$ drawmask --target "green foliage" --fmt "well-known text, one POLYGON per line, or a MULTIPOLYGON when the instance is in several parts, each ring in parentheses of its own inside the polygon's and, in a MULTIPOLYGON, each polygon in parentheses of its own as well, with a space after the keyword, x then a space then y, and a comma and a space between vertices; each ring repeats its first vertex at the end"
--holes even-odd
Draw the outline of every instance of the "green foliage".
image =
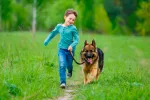
POLYGON ((2 29, 0 29, 5 31, 7 30, 11 31, 18 30, 25 30, 29 29, 29 26, 31 26, 30 23, 31 18, 29 17, 32 17, 28 15, 29 11, 27 7, 25 10, 22 6, 24 6, 20 3, 18 3, 14 0, 8 1, 10 0, 2 0, 2 5, 1 7, 2 11, 0 15, 1 15, 2 24, 1 22, 2 29))
MULTIPOLYGON (((23 0, 19 1, 22 2, 24 4, 31 4, 32 5, 35 1, 36 3, 36 7, 38 7, 45 4, 47 1, 48 0, 23 0)), ((52 0, 49 0, 49 2, 52 2, 52 0)))
POLYGON ((30 19, 31 21, 31 15, 28 14, 32 12, 28 9, 31 9, 31 5, 30 7, 29 5, 24 7, 27 9, 25 9, 21 6, 25 6, 21 3, 18 3, 14 2, 13 5, 13 12, 11 16, 12 18, 12 20, 10 24, 11 24, 10 30, 13 30, 11 31, 16 30, 28 30, 31 25, 30 19))
POLYGON ((112 26, 107 14, 102 4, 100 5, 98 7, 98 4, 95 8, 95 12, 96 12, 98 13, 95 13, 94 18, 94 24, 95 22, 94 27, 97 32, 98 32, 106 34, 110 34, 112 30, 112 27, 110 26, 112 26))
POLYGON ((111 34, 118 35, 131 35, 132 34, 130 30, 126 25, 125 20, 121 17, 117 17, 115 21, 116 21, 117 25, 118 24, 115 28, 111 33, 111 34))
POLYGON ((63 3, 67 0, 58 0, 56 1, 52 2, 54 3, 48 4, 47 4, 45 9, 44 9, 42 13, 43 13, 43 15, 42 15, 38 17, 42 17, 42 19, 44 23, 46 28, 49 29, 54 28, 54 26, 55 26, 59 23, 63 23, 64 21, 64 15, 65 11, 69 8, 74 8, 75 6, 75 4, 72 0, 68 1, 66 2, 68 3, 63 3), (45 14, 47 14, 45 17, 44 14, 45 14))
POLYGON ((10 0, 1 0, 1 2, 0 6, 1 10, 0 9, 1 12, 2 20, 6 21, 7 19, 8 21, 10 14, 11 16, 12 8, 11 10, 12 6, 11 8, 12 1, 10 0))
POLYGON ((107 12, 110 19, 112 23, 112 28, 114 29, 116 26, 116 22, 115 21, 117 16, 120 15, 120 9, 121 11, 120 6, 120 1, 119 0, 115 0, 116 1, 118 2, 116 3, 115 4, 114 0, 109 0, 104 0, 104 8, 106 9, 106 13, 107 12))
POLYGON ((136 29, 139 35, 146 36, 146 35, 150 35, 150 27, 149 29, 150 23, 150 7, 149 9, 150 5, 150 0, 147 1, 149 2, 143 2, 140 4, 140 8, 136 13, 139 19, 139 21, 137 21, 137 24, 136 29))
POLYGON ((121 16, 128 17, 130 15, 136 10, 137 5, 136 1, 137 3, 137 0, 120 0, 121 5, 122 9, 123 13, 122 11, 123 15, 121 16))
POLYGON ((80 2, 82 6, 83 7, 79 7, 82 8, 82 13, 81 11, 80 16, 82 16, 82 20, 81 18, 82 22, 82 26, 84 30, 93 30, 94 28, 94 1, 92 0, 86 1, 88 0, 84 0, 80 1, 80 2))
POLYGON ((32 29, 32 25, 33 19, 36 19, 36 25, 37 31, 49 31, 53 29, 58 23, 63 23, 64 21, 64 14, 67 9, 70 8, 77 10, 78 14, 78 18, 76 19, 75 24, 79 30, 80 31, 90 31, 97 32, 105 34, 105 33, 114 34, 131 35, 135 35, 138 33, 139 35, 143 35, 145 36, 150 34, 149 29, 148 27, 150 22, 149 19, 149 0, 93 0, 70 0, 66 2, 66 0, 0 0, 0 31, 19 31, 17 30, 29 31, 32 29), (36 7, 36 18, 33 18, 33 7, 36 7), (120 22, 120 18, 121 19, 121 23, 123 22, 123 26, 120 22))
POLYGON ((11 84, 7 82, 4 83, 6 87, 7 87, 10 94, 14 96, 19 96, 21 94, 21 90, 14 84, 11 84))
POLYGON ((11 7, 12 1, 10 0, 0 0, 0 28, 1 26, 0 31, 3 30, 4 30, 8 29, 9 25, 9 21, 11 20, 11 16, 10 18, 12 11, 12 5, 11 7))
POLYGON ((134 32, 135 31, 136 19, 137 19, 136 16, 135 12, 138 6, 137 0, 120 0, 121 4, 121 9, 122 7, 121 14, 121 15, 124 19, 126 23, 126 27, 127 25, 131 31, 134 32))
POLYGON ((123 26, 120 26, 120 23, 118 19, 118 17, 121 18, 121 19, 124 23, 125 30, 123 31, 127 30, 128 33, 122 32, 119 33, 129 34, 133 34, 130 32, 135 32, 136 20, 137 18, 135 12, 138 6, 138 2, 140 2, 139 0, 137 3, 137 0, 109 0, 109 1, 107 0, 105 1, 104 2, 104 6, 112 23, 112 26, 115 31, 117 27, 117 30, 119 26, 120 28, 123 26))

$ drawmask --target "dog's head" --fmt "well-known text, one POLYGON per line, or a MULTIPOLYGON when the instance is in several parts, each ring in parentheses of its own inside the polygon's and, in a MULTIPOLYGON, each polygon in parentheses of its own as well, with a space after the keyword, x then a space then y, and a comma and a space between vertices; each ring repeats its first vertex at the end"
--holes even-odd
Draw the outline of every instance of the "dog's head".
POLYGON ((92 40, 92 43, 90 44, 86 41, 88 40, 85 40, 83 50, 82 48, 81 55, 81 59, 86 61, 86 63, 91 64, 93 64, 95 60, 96 60, 98 56, 97 51, 95 40, 92 40))

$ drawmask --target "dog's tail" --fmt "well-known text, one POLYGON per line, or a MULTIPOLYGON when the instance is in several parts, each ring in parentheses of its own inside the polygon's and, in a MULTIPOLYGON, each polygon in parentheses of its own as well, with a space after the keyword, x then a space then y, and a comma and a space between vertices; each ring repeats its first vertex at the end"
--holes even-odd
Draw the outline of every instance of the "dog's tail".
POLYGON ((104 64, 104 54, 102 50, 98 48, 97 48, 99 59, 99 67, 101 72, 102 72, 104 64))

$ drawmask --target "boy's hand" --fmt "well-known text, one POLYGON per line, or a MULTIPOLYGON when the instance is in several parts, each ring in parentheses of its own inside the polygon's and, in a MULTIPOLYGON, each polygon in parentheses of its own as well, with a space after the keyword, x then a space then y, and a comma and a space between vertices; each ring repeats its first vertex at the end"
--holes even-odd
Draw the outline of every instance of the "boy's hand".
POLYGON ((44 42, 45 47, 48 43, 47 41, 44 41, 44 42))
POLYGON ((69 51, 72 51, 72 47, 70 45, 68 48, 69 51))
POLYGON ((45 47, 48 43, 46 42, 44 42, 45 47))

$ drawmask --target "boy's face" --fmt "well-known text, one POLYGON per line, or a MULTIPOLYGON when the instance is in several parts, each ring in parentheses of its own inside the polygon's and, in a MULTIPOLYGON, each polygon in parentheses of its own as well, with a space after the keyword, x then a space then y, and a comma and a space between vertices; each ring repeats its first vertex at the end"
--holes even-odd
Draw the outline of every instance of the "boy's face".
POLYGON ((73 14, 69 14, 68 16, 64 16, 65 22, 65 23, 67 26, 73 24, 74 24, 74 22, 76 18, 77 17, 73 14))

